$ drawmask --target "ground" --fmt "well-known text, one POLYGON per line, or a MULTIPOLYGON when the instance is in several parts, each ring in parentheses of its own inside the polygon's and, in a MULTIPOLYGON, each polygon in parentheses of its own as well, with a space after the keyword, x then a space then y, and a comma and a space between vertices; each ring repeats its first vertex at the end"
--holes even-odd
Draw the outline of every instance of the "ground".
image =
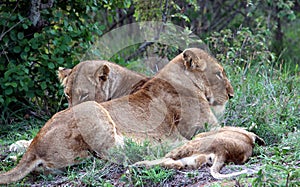
MULTIPOLYGON (((16 184, 33 187, 46 186, 121 186, 119 187, 128 186, 164 186, 168 187, 173 186, 188 186, 190 187, 203 186, 252 186, 246 183, 245 176, 241 185, 241 178, 232 178, 234 179, 220 181, 213 178, 209 172, 209 166, 204 166, 196 170, 168 170, 158 167, 152 169, 127 167, 117 164, 100 160, 95 158, 88 159, 82 164, 70 167, 58 174, 52 174, 48 175, 44 173, 36 172, 30 174, 21 182, 16 184)), ((257 169, 260 165, 258 163, 254 163, 249 166, 241 165, 238 166, 234 165, 230 165, 222 168, 221 173, 229 173, 247 168, 257 169)), ((10 154, 7 146, 2 146, 0 149, 0 159, 5 161, 6 160, 9 165, 12 161, 7 158, 10 154)), ((251 177, 249 174, 247 177, 251 177)))

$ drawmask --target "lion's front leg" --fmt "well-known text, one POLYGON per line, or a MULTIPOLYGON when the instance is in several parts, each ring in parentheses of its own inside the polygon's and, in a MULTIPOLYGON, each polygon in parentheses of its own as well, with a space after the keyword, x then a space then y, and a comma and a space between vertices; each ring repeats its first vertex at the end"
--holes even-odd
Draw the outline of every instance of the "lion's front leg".
POLYGON ((196 169, 202 166, 207 163, 209 163, 208 156, 209 155, 201 154, 195 154, 190 156, 189 156, 176 160, 171 159, 171 160, 164 162, 162 165, 168 168, 183 169, 183 168, 196 169))
POLYGON ((77 128, 83 140, 89 147, 89 149, 99 157, 104 159, 107 155, 109 149, 115 146, 122 145, 123 137, 117 130, 116 126, 117 126, 106 109, 97 103, 92 101, 89 101, 81 104, 82 107, 73 107, 73 112, 76 120, 77 117, 77 128))

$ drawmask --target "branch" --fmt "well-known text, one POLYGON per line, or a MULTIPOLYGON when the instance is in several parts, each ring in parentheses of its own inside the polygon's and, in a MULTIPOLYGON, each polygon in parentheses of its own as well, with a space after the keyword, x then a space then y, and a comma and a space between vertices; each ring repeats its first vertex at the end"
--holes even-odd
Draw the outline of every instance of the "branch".
POLYGON ((31 5, 29 18, 32 22, 34 26, 35 27, 41 23, 43 22, 43 21, 40 16, 41 13, 40 12, 41 9, 51 8, 53 6, 54 0, 48 0, 48 3, 43 4, 42 5, 41 0, 31 0, 31 5))
POLYGON ((124 21, 124 20, 128 18, 134 14, 134 9, 131 9, 129 13, 121 17, 118 21, 114 22, 112 26, 109 26, 111 27, 107 30, 110 31, 114 28, 120 23, 124 21))
POLYGON ((42 4, 40 6, 41 9, 45 9, 50 8, 53 6, 54 0, 49 0, 48 3, 42 4))
POLYGON ((164 8, 162 15, 162 22, 165 23, 166 23, 167 19, 168 5, 168 0, 166 0, 164 8))
MULTIPOLYGON (((154 44, 154 42, 145 41, 138 49, 138 50, 124 59, 127 61, 135 57, 139 54, 145 51, 147 48, 148 47, 154 44)), ((166 23, 167 19, 168 5, 168 0, 165 0, 164 9, 162 15, 162 22, 165 23, 166 23)), ((161 24, 161 25, 157 33, 157 34, 154 39, 155 41, 159 40, 160 34, 163 29, 164 25, 165 24, 161 24)), ((162 2, 164 0, 160 1, 162 2)))
POLYGON ((234 19, 235 16, 239 13, 240 13, 239 11, 243 5, 242 3, 238 6, 239 7, 235 9, 233 8, 237 2, 236 3, 232 3, 229 7, 226 12, 228 12, 232 10, 235 10, 231 15, 224 17, 220 19, 212 25, 210 27, 211 30, 216 30, 220 31, 221 30, 226 26, 228 25, 230 21, 234 19))
POLYGON ((129 61, 131 59, 135 57, 139 54, 143 52, 147 49, 147 47, 152 45, 153 44, 155 43, 153 42, 146 42, 148 41, 145 42, 139 47, 137 51, 125 58, 125 61, 129 61))

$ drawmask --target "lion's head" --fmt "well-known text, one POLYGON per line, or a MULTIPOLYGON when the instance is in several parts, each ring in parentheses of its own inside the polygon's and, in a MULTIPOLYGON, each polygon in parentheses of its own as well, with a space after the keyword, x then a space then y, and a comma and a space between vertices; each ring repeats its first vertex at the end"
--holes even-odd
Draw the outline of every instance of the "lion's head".
POLYGON ((137 85, 143 84, 147 81, 147 77, 137 73, 129 70, 113 63, 106 61, 84 61, 75 66, 73 69, 60 68, 58 71, 58 77, 64 87, 64 92, 68 100, 69 106, 73 106, 86 101, 91 101, 93 100, 99 103, 130 94, 132 91, 137 89, 137 85))
POLYGON ((185 50, 182 54, 186 67, 203 71, 206 80, 204 82, 206 87, 205 92, 206 98, 214 112, 218 115, 224 113, 225 105, 229 99, 233 97, 234 95, 233 87, 227 77, 223 67, 219 64, 216 59, 211 56, 206 52, 200 49, 196 48, 191 48, 185 50))

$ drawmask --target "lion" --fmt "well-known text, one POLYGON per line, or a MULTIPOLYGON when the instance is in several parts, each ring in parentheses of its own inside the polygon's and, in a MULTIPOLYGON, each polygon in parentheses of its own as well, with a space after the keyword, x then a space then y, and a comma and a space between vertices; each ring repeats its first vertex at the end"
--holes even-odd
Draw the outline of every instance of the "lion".
POLYGON ((163 166, 168 168, 183 169, 183 168, 196 169, 201 167, 206 164, 211 165, 210 172, 212 176, 216 179, 223 179, 237 176, 248 172, 247 170, 243 170, 238 172, 234 172, 229 174, 220 174, 220 171, 224 164, 227 163, 232 162, 236 164, 242 164, 246 162, 252 154, 254 143, 256 143, 259 145, 265 145, 264 140, 255 134, 238 127, 232 127, 226 126, 215 130, 201 133, 195 136, 193 140, 187 142, 183 145, 177 148, 166 154, 164 158, 151 161, 143 161, 135 163, 134 166, 144 166, 148 167, 152 166, 157 165, 163 166))
MULTIPOLYGON (((58 78, 64 88, 64 93, 68 101, 68 106, 70 107, 78 104, 82 102, 87 101, 94 100, 100 103, 106 101, 124 96, 135 92, 146 82, 150 79, 144 75, 135 72, 127 69, 116 64, 108 61, 102 60, 95 60, 91 61, 85 61, 81 62, 75 66, 71 69, 65 68, 60 67, 58 71, 58 78)), ((26 149, 33 139, 29 140, 20 140, 10 145, 9 149, 11 152, 24 153, 26 149)), ((14 160, 16 160, 15 156, 10 157, 14 160)))
POLYGON ((216 60, 201 49, 194 48, 190 48, 185 50, 171 61, 155 76, 144 84, 139 90, 132 94, 102 103, 98 103, 94 101, 89 101, 81 103, 56 114, 44 125, 33 140, 17 166, 11 170, 0 175, 0 184, 7 184, 21 179, 39 166, 52 170, 61 168, 78 163, 81 159, 89 156, 89 153, 100 158, 105 159, 109 149, 114 147, 123 145, 125 137, 140 143, 146 139, 159 143, 165 141, 174 141, 189 140, 196 134, 209 128, 215 128, 220 126, 215 116, 210 107, 212 105, 225 105, 233 93, 233 89, 227 77, 223 68, 216 60))

